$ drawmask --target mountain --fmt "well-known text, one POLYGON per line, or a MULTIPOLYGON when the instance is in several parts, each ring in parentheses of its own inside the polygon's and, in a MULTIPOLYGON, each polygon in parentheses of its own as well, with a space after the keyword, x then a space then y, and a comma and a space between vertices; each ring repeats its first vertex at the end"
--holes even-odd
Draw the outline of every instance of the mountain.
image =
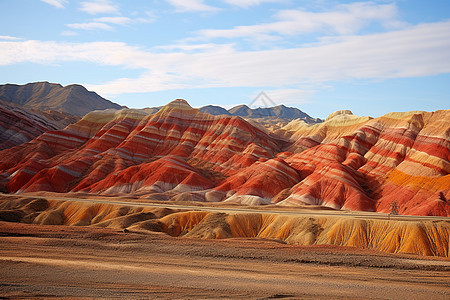
POLYGON ((179 189, 186 190, 210 187, 236 168, 250 166, 263 155, 267 159, 280 151, 276 140, 263 131, 250 125, 239 117, 231 117, 223 118, 201 113, 190 107, 184 100, 176 100, 165 106, 157 114, 149 115, 139 110, 124 109, 119 111, 109 110, 92 112, 77 123, 69 126, 61 131, 43 134, 29 143, 5 151, 5 157, 1 159, 0 170, 17 169, 16 176, 6 178, 7 191, 30 190, 45 190, 63 192, 72 190, 105 193, 113 193, 130 191, 144 193, 148 191, 163 192, 171 190, 180 184, 179 189), (128 176, 132 176, 133 180, 146 179, 138 185, 130 182, 128 176), (174 176, 174 170, 180 174, 174 176))
POLYGON ((199 111, 201 112, 208 113, 214 115, 227 115, 238 116, 246 118, 259 119, 278 119, 289 120, 300 119, 304 121, 309 124, 322 122, 323 120, 316 118, 312 118, 307 114, 296 108, 292 107, 287 107, 284 105, 280 105, 272 107, 260 108, 256 108, 252 109, 246 105, 239 105, 227 110, 219 106, 208 105, 200 108, 199 111))
MULTIPOLYGON (((269 120, 274 121, 290 121, 295 119, 299 119, 309 124, 321 123, 323 120, 311 117, 307 114, 296 108, 292 107, 287 107, 284 105, 280 105, 272 107, 260 108, 251 108, 246 105, 239 105, 227 110, 223 107, 212 105, 208 105, 199 108, 199 112, 206 113, 216 116, 220 115, 237 116, 250 119, 255 119, 259 121, 269 120)), ((155 107, 153 108, 149 108, 143 109, 148 113, 156 113, 161 107, 155 107)))
POLYGON ((0 150, 10 148, 32 140, 46 131, 62 129, 68 125, 77 122, 80 118, 68 114, 63 112, 49 111, 42 112, 34 110, 22 108, 13 104, 0 101, 0 150))
POLYGON ((200 108, 199 109, 200 112, 204 113, 208 113, 212 115, 232 115, 230 112, 220 106, 208 105, 200 108))
POLYGON ((240 105, 235 107, 234 107, 228 111, 231 115, 238 116, 243 118, 256 126, 263 126, 268 130, 274 132, 279 132, 281 128, 288 124, 290 121, 295 120, 303 122, 307 124, 314 124, 324 122, 320 119, 311 117, 297 108, 289 107, 283 105, 273 106, 275 107, 257 108, 253 109, 245 105, 240 105))
POLYGON ((50 110, 68 113, 73 115, 82 117, 87 113, 96 110, 102 110, 110 108, 117 109, 122 109, 123 107, 117 104, 103 98, 94 92, 87 91, 83 86, 74 84, 63 87, 59 84, 44 82, 36 82, 23 85, 8 84, 0 85, 0 100, 16 104, 25 108, 29 108, 44 111, 50 110))
MULTIPOLYGON (((323 120, 311 117, 297 108, 288 107, 281 105, 273 107, 252 109, 245 105, 240 105, 228 110, 222 107, 213 105, 208 105, 198 108, 199 112, 206 113, 216 116, 224 115, 229 116, 239 116, 249 122, 253 125, 274 132, 278 131, 279 134, 282 130, 279 130, 290 122, 290 121, 295 120, 310 124, 321 123, 323 120)), ((159 111, 162 107, 154 107, 148 108, 149 107, 140 110, 148 114, 153 114, 159 111)), ((284 131, 284 135, 288 135, 290 134, 284 131)))
POLYGON ((64 193, 77 192, 106 195, 129 195, 155 200, 226 202, 252 205, 267 204, 290 206, 318 205, 338 209, 421 215, 450 216, 450 136, 450 111, 390 113, 379 118, 359 117, 346 110, 333 114, 323 123, 309 124, 295 119, 283 129, 290 132, 289 139, 258 127, 237 116, 206 114, 190 107, 186 101, 178 99, 161 108, 157 113, 149 115, 143 111, 130 109, 97 111, 88 114, 78 122, 58 131, 48 132, 27 143, 0 152, 0 190, 11 193, 47 191, 64 193))
POLYGON ((307 123, 319 123, 323 121, 319 119, 315 119, 311 117, 307 114, 296 108, 292 107, 287 107, 283 105, 279 105, 274 107, 261 108, 257 108, 253 109, 245 105, 239 105, 229 110, 230 115, 252 118, 265 118, 270 117, 289 120, 300 119, 304 120, 307 123))

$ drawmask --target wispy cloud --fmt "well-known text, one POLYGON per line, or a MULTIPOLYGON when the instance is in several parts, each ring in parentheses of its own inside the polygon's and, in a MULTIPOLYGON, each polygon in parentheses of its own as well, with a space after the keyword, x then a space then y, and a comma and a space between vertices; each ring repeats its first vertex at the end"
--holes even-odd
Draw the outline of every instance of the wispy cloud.
POLYGON ((106 23, 118 25, 123 25, 141 23, 151 23, 155 21, 156 20, 156 16, 150 12, 146 12, 144 17, 131 18, 122 16, 112 17, 106 17, 96 18, 92 20, 95 22, 106 23))
POLYGON ((176 8, 176 11, 181 12, 213 12, 218 10, 218 8, 202 3, 205 1, 201 0, 166 0, 167 2, 176 8))
POLYGON ((114 29, 110 26, 106 24, 97 22, 88 22, 84 23, 79 23, 67 24, 65 25, 73 29, 92 30, 110 30, 114 29))
POLYGON ((65 5, 69 2, 66 0, 41 0, 41 1, 60 9, 65 7, 65 5))
POLYGON ((120 25, 124 25, 131 22, 131 20, 130 18, 121 16, 122 17, 103 17, 94 19, 95 22, 108 23, 116 24, 120 25))
POLYGON ((65 36, 77 36, 78 34, 79 33, 69 30, 64 30, 66 31, 62 31, 60 34, 60 35, 65 36))
POLYGON ((239 26, 229 29, 212 29, 202 30, 198 32, 199 37, 208 39, 217 38, 255 38, 262 37, 269 38, 274 35, 292 36, 295 35, 323 32, 330 34, 353 34, 357 32, 367 25, 372 22, 378 22, 384 25, 398 25, 401 23, 396 21, 397 15, 397 7, 393 4, 379 4, 371 2, 359 2, 348 4, 340 5, 330 10, 323 12, 313 12, 301 10, 283 10, 278 12, 275 16, 276 22, 245 26, 239 26))
POLYGON ((104 13, 102 14, 111 13, 117 13, 118 9, 116 5, 112 4, 109 0, 94 0, 92 1, 85 1, 80 3, 80 6, 81 4, 80 10, 86 12, 90 14, 99 14, 104 13))
POLYGON ((264 51, 238 52, 228 48, 221 51, 215 48, 194 54, 176 53, 155 55, 150 53, 130 55, 135 58, 140 56, 141 63, 133 62, 146 70, 139 78, 124 78, 93 87, 96 91, 106 94, 120 94, 129 91, 149 92, 153 91, 178 88, 233 87, 289 87, 307 83, 311 84, 354 79, 386 79, 436 75, 450 72, 450 56, 446 50, 450 47, 450 40, 448 34, 450 30, 450 22, 418 25, 407 29, 364 36, 349 36, 336 43, 305 48, 268 50, 264 51))
POLYGON ((394 31, 360 36, 347 36, 333 42, 300 48, 257 51, 237 51, 228 44, 224 48, 220 45, 204 47, 202 51, 185 52, 181 46, 179 51, 160 53, 113 42, 79 43, 64 43, 40 41, 0 41, 0 65, 8 65, 25 62, 44 64, 52 64, 71 61, 88 62, 103 65, 132 68, 142 70, 142 74, 137 78, 121 78, 99 85, 88 87, 104 95, 110 95, 138 92, 152 92, 172 89, 216 87, 254 87, 283 89, 277 94, 292 99, 296 93, 292 90, 304 84, 314 84, 353 79, 381 79, 426 76, 450 73, 450 37, 450 21, 442 22, 416 25, 394 31))
POLYGON ((157 19, 157 15, 154 13, 150 11, 146 11, 145 13, 145 17, 139 17, 134 20, 139 23, 152 23, 156 21, 157 19))
POLYGON ((251 6, 255 6, 259 5, 263 3, 268 3, 272 2, 273 3, 278 3, 283 1, 277 0, 224 0, 224 2, 228 3, 228 4, 244 8, 247 8, 251 6))
POLYGON ((10 36, 0 36, 0 40, 4 40, 15 41, 22 40, 21 38, 10 36))
POLYGON ((42 64, 52 64, 60 62, 70 62, 74 61, 83 62, 90 62, 102 65, 119 65, 123 64, 123 59, 115 58, 109 55, 120 53, 136 54, 138 50, 123 43, 103 42, 81 43, 69 43, 50 41, 43 41, 30 40, 26 41, 13 42, 9 41, 0 42, 0 65, 9 65, 24 62, 28 62, 42 64))
POLYGON ((210 51, 208 52, 227 52, 233 50, 233 44, 220 44, 209 43, 205 44, 178 44, 158 46, 151 48, 159 53, 162 50, 166 52, 181 52, 185 53, 200 52, 210 51))
MULTIPOLYGON (((122 25, 122 26, 130 24, 143 23, 149 23, 153 22, 156 18, 153 14, 149 12, 145 12, 145 17, 138 17, 133 19, 128 17, 122 16, 110 16, 104 17, 94 18, 89 22, 68 24, 65 25, 73 29, 92 30, 113 30, 112 25, 122 25)), ((74 35, 69 33, 68 33, 64 35, 74 35)))
POLYGON ((276 103, 293 104, 301 104, 308 103, 308 98, 317 91, 312 87, 307 88, 303 88, 301 89, 297 88, 285 89, 281 89, 265 90, 265 92, 272 101, 276 103))

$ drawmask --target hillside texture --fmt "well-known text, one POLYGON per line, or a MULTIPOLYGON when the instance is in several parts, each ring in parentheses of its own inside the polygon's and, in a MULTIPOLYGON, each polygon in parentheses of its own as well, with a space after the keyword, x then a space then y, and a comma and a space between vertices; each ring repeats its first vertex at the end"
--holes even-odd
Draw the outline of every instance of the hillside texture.
POLYGON ((86 114, 94 110, 102 110, 111 108, 116 109, 122 109, 121 106, 103 98, 94 92, 89 92, 83 86, 74 84, 63 87, 59 84, 44 82, 38 82, 22 85, 8 84, 4 85, 0 85, 0 100, 16 104, 25 108, 29 108, 44 111, 50 110, 68 113, 73 115, 82 117, 86 114))
POLYGON ((47 131, 63 129, 68 125, 76 122, 80 120, 80 118, 63 112, 51 111, 39 111, 20 107, 13 104, 0 101, 0 150, 7 149, 29 141, 47 131))
POLYGON ((102 203, 92 204, 88 202, 62 201, 55 201, 38 198, 22 198, 18 195, 9 199, 0 199, 0 221, 19 222, 31 224, 48 225, 90 226, 125 230, 129 232, 162 232, 175 237, 181 236, 202 239, 251 238, 263 239, 304 246, 319 245, 341 246, 375 250, 388 253, 404 253, 425 256, 433 256, 450 257, 450 222, 439 220, 410 221, 361 218, 350 216, 319 216, 312 214, 304 216, 294 215, 281 215, 266 213, 218 213, 202 211, 180 211, 168 208, 140 207, 102 203))
POLYGON ((225 202, 253 205, 273 203, 279 205, 302 205, 309 204, 326 206, 336 209, 387 212, 414 215, 450 216, 450 179, 449 175, 450 133, 450 111, 393 113, 375 119, 354 116, 348 111, 339 112, 330 116, 324 123, 309 125, 301 121, 292 121, 282 130, 289 135, 271 132, 251 124, 239 117, 223 115, 215 116, 194 110, 183 100, 175 100, 151 116, 139 110, 110 110, 90 113, 77 123, 62 130, 45 133, 31 142, 0 152, 0 189, 8 193, 45 191, 56 192, 81 192, 108 195, 128 194, 154 200, 202 201, 225 202))

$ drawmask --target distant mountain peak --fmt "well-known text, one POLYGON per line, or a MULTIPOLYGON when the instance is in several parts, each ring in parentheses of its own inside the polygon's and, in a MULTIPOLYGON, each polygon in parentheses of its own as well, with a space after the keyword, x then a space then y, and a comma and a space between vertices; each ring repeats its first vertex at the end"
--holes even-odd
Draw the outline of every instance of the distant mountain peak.
POLYGON ((336 117, 354 116, 352 112, 353 111, 347 110, 339 110, 330 114, 326 119, 326 121, 328 121, 336 117))
POLYGON ((176 99, 172 101, 167 104, 167 106, 182 106, 192 108, 188 102, 184 99, 176 99))
POLYGON ((307 114, 297 108, 293 107, 288 107, 283 104, 278 105, 273 107, 265 107, 251 108, 244 104, 242 104, 229 109, 228 111, 231 115, 257 119, 260 118, 276 118, 288 120, 301 119, 308 123, 319 123, 323 120, 312 118, 307 114))
POLYGON ((72 84, 63 87, 61 84, 44 81, 29 83, 24 85, 10 84, 0 85, 0 100, 16 104, 24 107, 43 111, 50 110, 64 112, 78 116, 83 116, 89 112, 95 110, 102 110, 110 108, 117 109, 122 109, 123 107, 119 105, 101 97, 97 93, 89 91, 83 86, 78 84, 72 84))
POLYGON ((161 110, 174 109, 188 110, 192 110, 193 109, 187 101, 183 99, 175 99, 164 106, 161 110))
POLYGON ((204 113, 208 113, 212 115, 231 115, 231 113, 227 110, 224 108, 220 106, 211 105, 207 105, 200 108, 199 109, 200 112, 204 113))

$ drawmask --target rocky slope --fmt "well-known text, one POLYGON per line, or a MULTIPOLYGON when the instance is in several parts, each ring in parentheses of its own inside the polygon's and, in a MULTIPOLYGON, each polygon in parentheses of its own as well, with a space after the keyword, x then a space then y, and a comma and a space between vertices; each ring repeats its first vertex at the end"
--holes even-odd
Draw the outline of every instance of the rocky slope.
POLYGON ((227 115, 231 116, 232 114, 227 110, 226 109, 219 106, 209 105, 208 105, 200 108, 199 109, 200 112, 207 113, 217 116, 218 115, 227 115))
POLYGON ((260 118, 273 117, 290 120, 299 119, 303 120, 307 123, 318 123, 322 120, 314 119, 307 114, 296 108, 291 107, 287 107, 283 105, 280 105, 272 107, 256 108, 252 109, 246 105, 240 105, 230 109, 229 112, 231 115, 244 117, 255 118, 260 118))
POLYGON ((307 204, 321 205, 341 209, 399 213, 401 214, 450 216, 450 163, 450 111, 394 113, 375 119, 354 116, 346 110, 332 115, 322 124, 309 125, 301 121, 293 121, 284 128, 291 137, 281 136, 252 125, 239 117, 224 115, 215 116, 194 110, 183 100, 175 100, 151 116, 138 110, 91 112, 80 121, 63 130, 46 133, 32 141, 0 153, 0 188, 6 192, 27 192, 42 191, 65 192, 82 192, 111 195, 130 194, 155 200, 226 201, 233 203, 252 204, 302 205, 307 204))
POLYGON ((29 141, 35 138, 45 132, 51 130, 57 130, 65 128, 68 125, 77 122, 80 118, 68 114, 63 112, 51 111, 40 111, 22 108, 15 105, 0 101, 0 150, 7 149, 29 141))
POLYGON ((89 92, 83 86, 74 84, 63 87, 59 84, 44 82, 36 82, 23 85, 8 84, 0 85, 0 100, 16 104, 25 108, 29 108, 44 111, 50 110, 68 113, 77 116, 81 117, 94 110, 102 110, 111 108, 116 109, 124 108, 117 104, 103 98, 94 92, 89 92))

